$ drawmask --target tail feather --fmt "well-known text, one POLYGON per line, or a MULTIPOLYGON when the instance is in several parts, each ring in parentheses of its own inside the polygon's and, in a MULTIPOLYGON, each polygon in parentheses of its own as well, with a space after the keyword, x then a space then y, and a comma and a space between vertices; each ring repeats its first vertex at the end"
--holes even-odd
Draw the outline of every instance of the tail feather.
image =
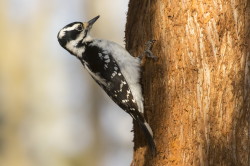
POLYGON ((156 154, 156 146, 154 141, 153 134, 152 130, 148 123, 145 121, 144 123, 140 123, 139 121, 139 125, 141 129, 142 129, 144 134, 146 138, 150 149, 153 156, 157 155, 156 154))
POLYGON ((145 137, 147 141, 151 152, 154 157, 156 154, 156 146, 154 141, 153 134, 152 130, 148 123, 146 122, 142 114, 139 114, 141 113, 136 114, 133 112, 134 113, 130 113, 130 114, 132 117, 137 123, 140 127, 143 132, 145 137))

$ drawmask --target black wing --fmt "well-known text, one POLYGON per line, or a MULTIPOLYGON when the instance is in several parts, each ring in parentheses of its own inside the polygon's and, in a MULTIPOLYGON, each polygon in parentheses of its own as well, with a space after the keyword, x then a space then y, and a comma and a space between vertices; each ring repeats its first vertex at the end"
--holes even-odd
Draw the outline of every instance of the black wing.
POLYGON ((80 58, 80 59, 83 64, 90 72, 90 74, 95 81, 99 84, 115 103, 128 113, 131 114, 131 112, 138 111, 138 107, 134 99, 129 86, 126 80, 122 74, 119 67, 116 62, 114 58, 106 51, 96 46, 93 46, 89 45, 87 46, 82 58, 80 58))
POLYGON ((98 47, 89 45, 86 49, 84 54, 82 58, 79 58, 85 67, 89 70, 90 74, 95 81, 99 84, 115 103, 125 111, 131 115, 133 119, 137 122, 140 127, 145 135, 151 148, 152 154, 156 154, 156 149, 152 134, 150 131, 149 127, 146 122, 142 114, 138 111, 138 107, 134 99, 129 86, 114 58, 106 51, 98 47))

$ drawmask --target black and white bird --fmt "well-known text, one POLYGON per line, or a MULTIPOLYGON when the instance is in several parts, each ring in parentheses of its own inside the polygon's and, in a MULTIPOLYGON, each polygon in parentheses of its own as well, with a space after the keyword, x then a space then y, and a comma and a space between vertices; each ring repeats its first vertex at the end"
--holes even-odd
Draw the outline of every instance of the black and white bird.
MULTIPOLYGON (((80 60, 84 67, 89 73, 92 77, 103 89, 115 103, 119 106, 126 112, 135 120, 142 130, 149 144, 152 153, 155 154, 156 149, 155 144, 153 138, 153 133, 150 126, 146 121, 143 115, 144 112, 143 99, 140 81, 141 69, 141 58, 131 56, 125 49, 116 43, 106 40, 92 38, 89 33, 93 25, 99 17, 98 16, 85 23, 79 22, 74 22, 67 25, 59 31, 57 38, 61 46, 69 52, 80 60)), ((151 54, 150 50, 147 50, 146 53, 151 54)))

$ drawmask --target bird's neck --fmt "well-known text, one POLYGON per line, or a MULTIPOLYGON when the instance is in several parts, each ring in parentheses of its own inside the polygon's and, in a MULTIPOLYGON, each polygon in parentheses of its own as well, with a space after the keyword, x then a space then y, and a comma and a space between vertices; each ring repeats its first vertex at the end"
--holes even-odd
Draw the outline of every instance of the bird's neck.
POLYGON ((89 35, 87 36, 83 39, 82 38, 78 38, 75 40, 69 41, 66 45, 66 49, 72 54, 78 57, 82 57, 82 56, 85 51, 86 45, 86 43, 90 42, 94 39, 89 35))

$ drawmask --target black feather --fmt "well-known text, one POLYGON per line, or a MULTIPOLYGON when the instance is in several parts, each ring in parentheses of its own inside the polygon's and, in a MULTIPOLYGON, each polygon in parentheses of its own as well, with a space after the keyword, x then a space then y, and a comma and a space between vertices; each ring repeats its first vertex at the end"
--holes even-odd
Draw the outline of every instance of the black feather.
POLYGON ((83 55, 80 59, 84 66, 88 67, 89 70, 105 80, 107 80, 107 84, 106 86, 101 83, 94 77, 93 78, 104 90, 118 106, 119 106, 125 111, 130 114, 131 117, 137 122, 144 134, 150 147, 151 152, 154 156, 156 153, 156 147, 152 136, 149 130, 145 124, 145 120, 142 114, 139 112, 137 104, 134 99, 129 86, 126 80, 122 74, 119 75, 118 73, 122 73, 118 65, 112 56, 106 50, 106 52, 99 47, 93 46, 91 42, 87 42, 85 47, 86 49, 83 55), (104 63, 105 57, 109 59, 109 63, 104 63), (117 73, 112 77, 113 72, 115 67, 117 73), (121 86, 122 81, 127 84, 123 84, 122 89, 121 86), (124 99, 127 102, 123 102, 124 99), (130 92, 128 95, 128 90, 130 92))

